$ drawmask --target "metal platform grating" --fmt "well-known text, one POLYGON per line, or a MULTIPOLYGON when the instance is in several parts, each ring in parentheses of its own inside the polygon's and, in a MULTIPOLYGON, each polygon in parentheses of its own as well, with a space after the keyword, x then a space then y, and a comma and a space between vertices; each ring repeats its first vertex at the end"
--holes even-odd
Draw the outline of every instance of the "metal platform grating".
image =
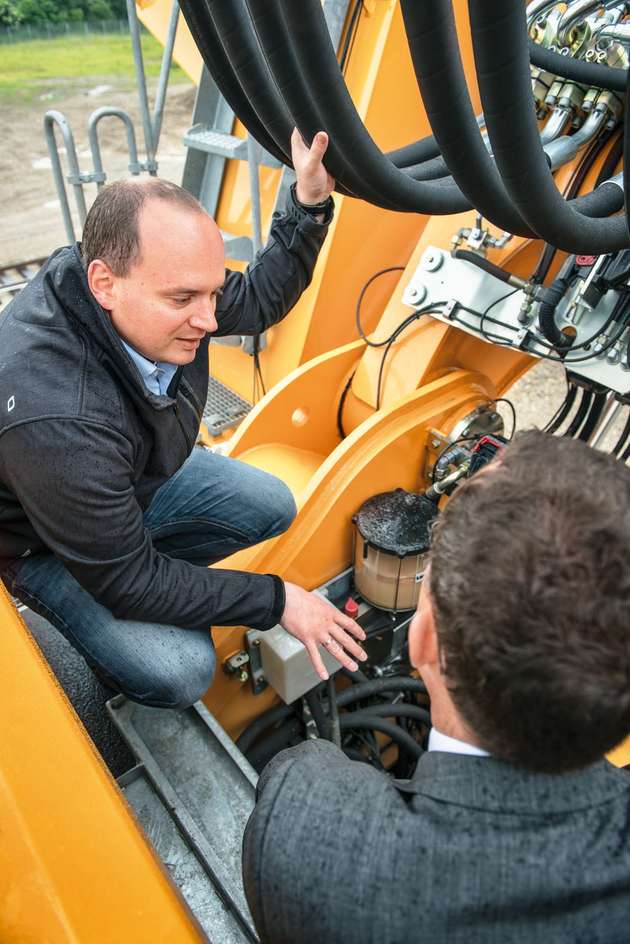
POLYGON ((215 378, 210 375, 206 407, 202 418, 211 436, 218 436, 226 429, 237 426, 247 415, 252 408, 251 404, 215 378))

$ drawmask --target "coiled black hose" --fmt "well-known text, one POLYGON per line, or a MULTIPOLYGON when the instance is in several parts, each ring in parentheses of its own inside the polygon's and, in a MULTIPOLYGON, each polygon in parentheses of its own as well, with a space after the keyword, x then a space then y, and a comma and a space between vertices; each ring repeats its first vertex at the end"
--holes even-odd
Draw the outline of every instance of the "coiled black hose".
POLYGON ((585 388, 583 391, 581 400, 578 409, 569 426, 563 435, 567 437, 574 437, 578 432, 587 414, 592 402, 593 396, 593 392, 585 388))
POLYGON ((256 718, 241 734, 236 742, 236 746, 243 754, 247 754, 250 748, 261 734, 272 726, 287 718, 295 712, 294 706, 282 704, 273 708, 256 718))
POLYGON ((451 0, 435 0, 428 4, 414 0, 400 0, 412 60, 420 92, 434 135, 451 174, 459 187, 474 207, 486 218, 504 230, 527 237, 536 235, 516 210, 504 186, 499 173, 482 140, 469 95, 461 58, 451 0))
POLYGON ((604 214, 620 209, 622 192, 615 184, 609 183, 603 185, 586 198, 578 198, 575 204, 568 204, 557 190, 542 147, 535 114, 531 101, 531 85, 525 7, 521 0, 468 0, 477 74, 488 132, 496 162, 508 193, 525 222, 546 241, 569 252, 598 254, 627 248, 630 244, 625 218, 595 219, 581 213, 604 214))
POLYGON ((622 92, 626 90, 625 70, 587 62, 569 56, 565 56, 536 43, 530 39, 528 53, 532 63, 545 71, 582 84, 599 88, 622 92))
POLYGON ((419 759, 424 752, 419 744, 405 731, 397 725, 372 715, 367 712, 351 712, 340 716, 340 725, 342 732, 354 729, 366 729, 372 731, 378 731, 387 735, 394 741, 409 755, 415 759, 419 759))
POLYGON ((426 687, 421 680, 409 677, 393 676, 374 680, 352 686, 339 694, 337 700, 338 707, 341 708, 361 699, 390 692, 409 691, 426 694, 426 687))
MULTIPOLYGON (((192 35, 206 65, 225 100, 250 133, 264 148, 281 162, 290 166, 290 144, 285 132, 276 139, 263 125, 245 93, 226 54, 205 2, 198 0, 181 0, 180 7, 192 35)), ((277 123, 283 118, 280 114, 276 116, 277 123)))
MULTIPOLYGON (((470 204, 455 185, 444 178, 429 182, 412 180, 383 155, 372 139, 357 113, 338 66, 319 0, 305 0, 298 4, 291 0, 247 0, 266 56, 278 81, 278 73, 286 73, 285 44, 278 46, 277 39, 279 34, 289 41, 300 69, 323 120, 323 125, 343 156, 343 165, 328 169, 357 195, 402 211, 445 215, 470 209, 470 204), (381 197, 377 202, 372 196, 375 192, 381 197)), ((287 75, 282 82, 282 91, 303 135, 309 140, 318 129, 312 125, 307 104, 294 96, 292 80, 287 75)))
POLYGON ((361 710, 362 714, 378 717, 398 717, 409 718, 427 726, 431 727, 431 717, 429 711, 420 707, 403 702, 390 703, 377 705, 371 705, 361 710))

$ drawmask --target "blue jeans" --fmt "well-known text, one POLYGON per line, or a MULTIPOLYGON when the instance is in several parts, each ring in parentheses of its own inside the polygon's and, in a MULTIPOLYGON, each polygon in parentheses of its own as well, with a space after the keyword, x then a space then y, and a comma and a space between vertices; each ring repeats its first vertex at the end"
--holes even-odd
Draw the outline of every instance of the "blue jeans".
MULTIPOLYGON (((9 591, 56 627, 81 654, 103 683, 138 702, 159 707, 184 708, 198 700, 210 685, 215 669, 215 652, 210 631, 198 631, 170 625, 118 619, 84 590, 53 553, 43 552, 15 562, 1 575, 9 591)), ((287 486, 275 477, 239 461, 215 454, 198 445, 178 472, 156 492, 143 518, 157 550, 165 554, 204 567, 234 552, 280 534, 290 526, 296 511, 294 500, 287 486)))

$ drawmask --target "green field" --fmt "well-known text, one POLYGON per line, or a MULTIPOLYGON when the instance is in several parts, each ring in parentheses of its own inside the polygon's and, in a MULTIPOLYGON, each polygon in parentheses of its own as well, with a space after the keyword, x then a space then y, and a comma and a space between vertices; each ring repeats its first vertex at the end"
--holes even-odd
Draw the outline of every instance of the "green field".
MULTIPOLYGON (((108 78, 135 80, 130 37, 116 34, 108 35, 87 34, 22 42, 0 46, 0 101, 25 104, 56 88, 64 89, 65 93, 108 78)), ((142 41, 147 78, 158 76, 160 70, 162 47, 151 35, 144 35, 142 41)), ((171 79, 176 81, 188 78, 177 65, 171 67, 171 79)))

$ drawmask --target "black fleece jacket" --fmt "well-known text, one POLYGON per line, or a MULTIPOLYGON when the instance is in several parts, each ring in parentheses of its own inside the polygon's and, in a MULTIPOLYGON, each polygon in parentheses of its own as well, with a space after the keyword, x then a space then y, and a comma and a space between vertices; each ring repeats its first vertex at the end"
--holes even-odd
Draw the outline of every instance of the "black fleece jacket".
MULTIPOLYGON (((157 552, 143 523, 143 514, 157 489, 179 469, 194 446, 207 396, 209 335, 202 343, 193 362, 177 371, 166 397, 150 394, 105 313, 90 293, 78 245, 57 250, 0 318, 0 571, 17 558, 48 549, 60 559, 86 591, 120 618, 167 623, 187 628, 205 628, 212 624, 268 628, 278 622, 284 607, 284 586, 278 577, 234 571, 202 568, 157 552)), ((332 208, 320 224, 298 205, 291 191, 284 214, 275 214, 267 244, 244 273, 228 271, 216 313, 219 335, 257 334, 285 317, 307 287, 332 214, 332 208)))

